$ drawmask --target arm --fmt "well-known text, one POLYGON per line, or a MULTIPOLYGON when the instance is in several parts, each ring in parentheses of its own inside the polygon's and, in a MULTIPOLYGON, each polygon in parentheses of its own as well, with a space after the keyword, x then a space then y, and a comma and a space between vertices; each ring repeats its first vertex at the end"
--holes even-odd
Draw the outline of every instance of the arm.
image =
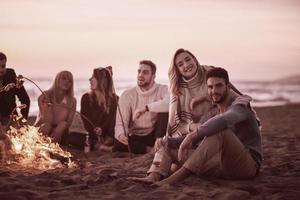
POLYGON ((72 102, 72 105, 69 112, 67 120, 68 126, 69 128, 71 125, 76 111, 76 105, 77 103, 75 97, 72 102))
POLYGON ((241 105, 233 105, 224 113, 216 116, 210 119, 198 128, 197 132, 197 136, 194 140, 198 141, 205 137, 205 136, 209 136, 217 133, 228 128, 232 128, 236 124, 247 119, 249 116, 247 110, 247 108, 241 105))
MULTIPOLYGON (((93 109, 92 109, 90 105, 89 98, 88 94, 84 94, 81 99, 81 108, 80 113, 87 117, 90 120, 92 120, 90 116, 90 111, 91 113, 93 109)), ((90 123, 88 123, 88 121, 83 117, 81 117, 82 120, 85 128, 88 132, 93 133, 94 129, 90 123)))
POLYGON ((187 156, 187 150, 191 147, 193 143, 197 143, 206 136, 209 136, 217 133, 227 128, 231 128, 232 127, 237 123, 243 121, 247 119, 249 115, 248 114, 245 107, 240 105, 237 105, 230 108, 224 113, 214 117, 209 120, 205 123, 196 131, 187 135, 181 143, 178 152, 178 160, 181 161, 185 160, 187 156))
POLYGON ((39 113, 40 118, 36 125, 41 125, 41 123, 43 123, 47 122, 51 124, 52 124, 53 118, 52 107, 47 104, 49 103, 46 96, 42 94, 38 98, 39 113))
POLYGON ((142 107, 138 108, 134 111, 133 117, 133 121, 137 119, 146 112, 163 113, 168 113, 169 111, 169 109, 170 95, 169 95, 167 86, 161 86, 161 88, 158 95, 161 96, 162 99, 156 101, 148 104, 142 107))
POLYGON ((169 111, 169 107, 170 97, 168 90, 168 88, 165 84, 165 86, 161 86, 160 92, 159 96, 160 95, 162 99, 159 100, 151 103, 147 105, 150 112, 154 112, 157 113, 161 112, 166 113, 169 111))
MULTIPOLYGON (((21 109, 21 113, 27 120, 30 106, 30 99, 24 87, 25 86, 21 86, 20 88, 15 87, 16 94, 21 103, 21 104, 25 104, 27 108, 21 109)), ((13 83, 14 82, 16 85, 16 75, 14 70, 12 70, 13 83)))
POLYGON ((128 144, 128 141, 129 125, 132 114, 132 112, 130 104, 130 100, 128 97, 128 95, 123 93, 120 98, 119 101, 119 105, 117 109, 116 119, 115 132, 115 138, 122 143, 126 145, 128 144), (125 133, 124 131, 125 128, 125 133))

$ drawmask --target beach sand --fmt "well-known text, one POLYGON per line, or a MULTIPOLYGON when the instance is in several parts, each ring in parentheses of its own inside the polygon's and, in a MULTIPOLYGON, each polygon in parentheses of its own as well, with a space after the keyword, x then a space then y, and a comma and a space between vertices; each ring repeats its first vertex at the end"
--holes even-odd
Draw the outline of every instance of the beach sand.
POLYGON ((255 108, 262 121, 263 128, 262 131, 264 159, 260 175, 256 178, 252 180, 242 181, 235 181, 216 179, 205 179, 193 176, 174 186, 170 186, 156 187, 127 180, 126 177, 133 176, 143 177, 150 164, 153 156, 149 154, 138 156, 131 156, 127 153, 109 153, 93 152, 86 154, 80 151, 74 150, 70 150, 74 156, 74 160, 78 164, 78 168, 72 169, 59 169, 36 173, 32 173, 16 172, 4 167, 0 167, 0 199, 88 199, 161 199, 272 199, 300 199, 300 105, 288 105, 286 106, 255 108))

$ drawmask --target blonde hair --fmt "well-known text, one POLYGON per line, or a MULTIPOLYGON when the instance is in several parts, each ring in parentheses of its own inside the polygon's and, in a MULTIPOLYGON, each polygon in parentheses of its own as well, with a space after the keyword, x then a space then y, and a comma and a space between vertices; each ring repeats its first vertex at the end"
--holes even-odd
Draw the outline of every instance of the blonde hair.
POLYGON ((66 92, 65 97, 67 101, 67 105, 69 105, 69 103, 71 103, 74 97, 74 82, 72 73, 68 71, 62 71, 58 73, 57 74, 53 82, 51 88, 45 93, 48 93, 51 103, 57 103, 57 93, 59 89, 59 84, 60 80, 64 77, 68 79, 71 83, 71 85, 68 91, 66 92))
MULTIPOLYGON (((183 77, 182 76, 179 71, 177 66, 176 65, 176 59, 179 54, 184 53, 184 52, 189 54, 194 60, 196 64, 198 69, 197 71, 201 68, 199 63, 195 56, 189 51, 182 48, 179 48, 175 53, 172 59, 171 64, 169 68, 168 74, 170 83, 170 90, 171 94, 177 96, 181 95, 180 89, 180 85, 179 85, 183 77)), ((198 73, 200 72, 196 72, 198 73)))

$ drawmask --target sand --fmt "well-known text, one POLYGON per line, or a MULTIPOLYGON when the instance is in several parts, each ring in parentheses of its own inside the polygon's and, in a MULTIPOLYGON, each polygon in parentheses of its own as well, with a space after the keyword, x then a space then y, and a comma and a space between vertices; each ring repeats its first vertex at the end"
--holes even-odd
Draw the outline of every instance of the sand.
POLYGON ((127 153, 115 153, 93 152, 87 154, 77 150, 69 150, 73 153, 75 162, 78 164, 78 168, 72 169, 59 169, 42 172, 30 172, 14 171, 4 167, 0 167, 0 199, 88 199, 171 199, 282 199, 300 199, 300 105, 288 105, 285 106, 257 108, 258 114, 262 121, 263 127, 262 132, 263 142, 264 160, 260 175, 255 179, 244 181, 233 181, 217 179, 205 179, 193 176, 176 185, 172 186, 155 187, 148 185, 127 180, 126 177, 133 176, 143 177, 151 162, 153 155, 148 154, 139 156, 131 156, 127 153))

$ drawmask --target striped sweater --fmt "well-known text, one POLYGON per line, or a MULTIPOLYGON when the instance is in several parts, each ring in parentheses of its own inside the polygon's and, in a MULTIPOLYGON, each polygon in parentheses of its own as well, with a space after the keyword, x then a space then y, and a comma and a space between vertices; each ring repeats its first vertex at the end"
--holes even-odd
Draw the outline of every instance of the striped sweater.
POLYGON ((199 96, 203 97, 207 96, 207 88, 205 79, 205 75, 208 69, 212 68, 212 66, 204 66, 202 65, 197 69, 202 71, 202 73, 197 72, 195 76, 189 80, 185 80, 184 78, 180 79, 180 89, 181 95, 177 96, 171 95, 170 99, 169 114, 168 130, 167 135, 172 137, 176 137, 184 135, 189 133, 189 124, 193 122, 194 123, 203 123, 210 118, 216 114, 217 114, 217 109, 209 101, 205 101, 194 106, 192 110, 190 107, 190 103, 192 99, 199 96), (203 76, 199 75, 202 74, 203 76))

